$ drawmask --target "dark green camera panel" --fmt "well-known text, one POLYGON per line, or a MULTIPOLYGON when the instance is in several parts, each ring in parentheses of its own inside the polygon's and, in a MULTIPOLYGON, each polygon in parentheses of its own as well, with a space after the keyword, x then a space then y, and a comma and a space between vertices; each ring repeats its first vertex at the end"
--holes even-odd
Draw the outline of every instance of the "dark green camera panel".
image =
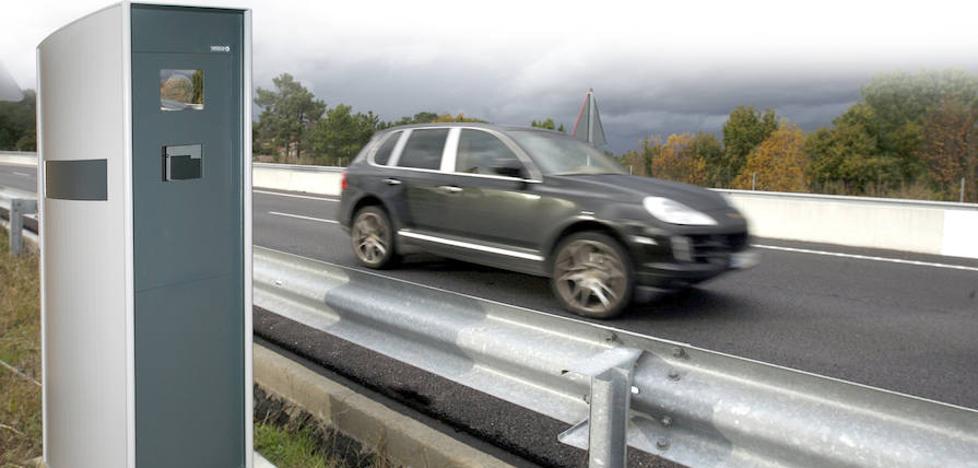
POLYGON ((243 101, 243 70, 244 14, 240 11, 143 5, 134 4, 131 11, 132 77, 132 170, 133 214, 136 466, 140 468, 171 467, 243 467, 245 463, 245 425, 251 416, 244 411, 245 389, 244 320, 243 101), (185 82, 164 83, 165 70, 192 71, 188 76, 174 78, 185 82), (193 155, 184 148, 206 148, 206 154, 193 155), (182 86, 192 90, 187 98, 179 95, 182 86), (182 149, 168 154, 166 148, 182 149))

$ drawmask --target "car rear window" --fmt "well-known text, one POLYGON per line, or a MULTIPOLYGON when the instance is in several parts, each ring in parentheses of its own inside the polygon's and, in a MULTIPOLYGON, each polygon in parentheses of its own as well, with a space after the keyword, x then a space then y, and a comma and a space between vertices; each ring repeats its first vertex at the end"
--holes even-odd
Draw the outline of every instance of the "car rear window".
POLYGON ((408 141, 403 150, 399 159, 398 166, 403 167, 426 169, 437 169, 440 167, 442 155, 449 129, 418 129, 412 131, 408 141))
POLYGON ((387 165, 394 148, 398 141, 401 134, 400 132, 395 132, 388 136, 374 155, 374 163, 380 165, 387 165))
POLYGON ((496 175, 492 165, 498 160, 517 160, 516 155, 499 139, 488 132, 464 129, 460 134, 455 171, 463 173, 476 174, 496 175))

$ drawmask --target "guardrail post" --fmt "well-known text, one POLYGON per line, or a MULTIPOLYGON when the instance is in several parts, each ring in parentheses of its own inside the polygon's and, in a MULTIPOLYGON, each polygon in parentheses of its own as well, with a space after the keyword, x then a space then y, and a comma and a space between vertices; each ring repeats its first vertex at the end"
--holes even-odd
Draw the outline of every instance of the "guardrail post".
POLYGON ((591 381, 589 427, 589 464, 590 468, 601 467, 625 467, 626 453, 627 429, 631 382, 631 369, 612 368, 602 375, 594 377, 591 381))
POLYGON ((615 468, 624 467, 626 463, 627 441, 633 368, 643 351, 631 348, 615 348, 603 353, 579 369, 566 371, 578 375, 590 377, 589 410, 588 418, 557 437, 561 442, 580 447, 586 439, 590 468, 615 468))
POLYGON ((23 228, 23 215, 36 213, 37 204, 36 200, 22 199, 11 199, 9 216, 10 220, 10 251, 11 255, 19 255, 23 248, 22 232, 23 228))

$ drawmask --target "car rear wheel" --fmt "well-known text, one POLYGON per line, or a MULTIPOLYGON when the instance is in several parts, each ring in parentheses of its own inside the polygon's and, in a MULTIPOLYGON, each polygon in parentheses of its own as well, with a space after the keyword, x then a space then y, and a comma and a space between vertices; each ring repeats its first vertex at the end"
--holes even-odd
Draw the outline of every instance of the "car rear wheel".
POLYGON ((630 260, 621 244, 608 235, 596 232, 585 232, 572 235, 560 242, 553 257, 551 285, 556 297, 566 309, 576 314, 588 317, 605 319, 615 317, 625 310, 631 301, 634 288, 634 275, 630 260))
POLYGON ((359 210, 354 217, 351 229, 351 235, 354 253, 359 261, 365 266, 375 269, 382 269, 393 265, 397 258, 394 248, 392 223, 384 210, 376 206, 369 206, 359 210))

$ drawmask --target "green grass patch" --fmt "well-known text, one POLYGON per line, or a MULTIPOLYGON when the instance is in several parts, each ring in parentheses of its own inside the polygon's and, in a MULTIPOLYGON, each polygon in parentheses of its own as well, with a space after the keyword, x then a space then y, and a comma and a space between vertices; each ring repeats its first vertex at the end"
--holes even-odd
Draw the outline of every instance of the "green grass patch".
POLYGON ((269 423, 256 423, 254 429, 254 445, 256 450, 272 463, 280 468, 324 468, 336 466, 320 454, 319 443, 310 429, 303 429, 292 432, 269 423))
POLYGON ((9 243, 6 230, 0 228, 0 362, 0 410, 0 467, 26 466, 28 461, 41 455, 42 443, 41 388, 36 382, 41 380, 39 290, 38 256, 30 252, 18 257, 11 257, 9 253, 9 243), (17 372, 6 367, 13 367, 17 372))

